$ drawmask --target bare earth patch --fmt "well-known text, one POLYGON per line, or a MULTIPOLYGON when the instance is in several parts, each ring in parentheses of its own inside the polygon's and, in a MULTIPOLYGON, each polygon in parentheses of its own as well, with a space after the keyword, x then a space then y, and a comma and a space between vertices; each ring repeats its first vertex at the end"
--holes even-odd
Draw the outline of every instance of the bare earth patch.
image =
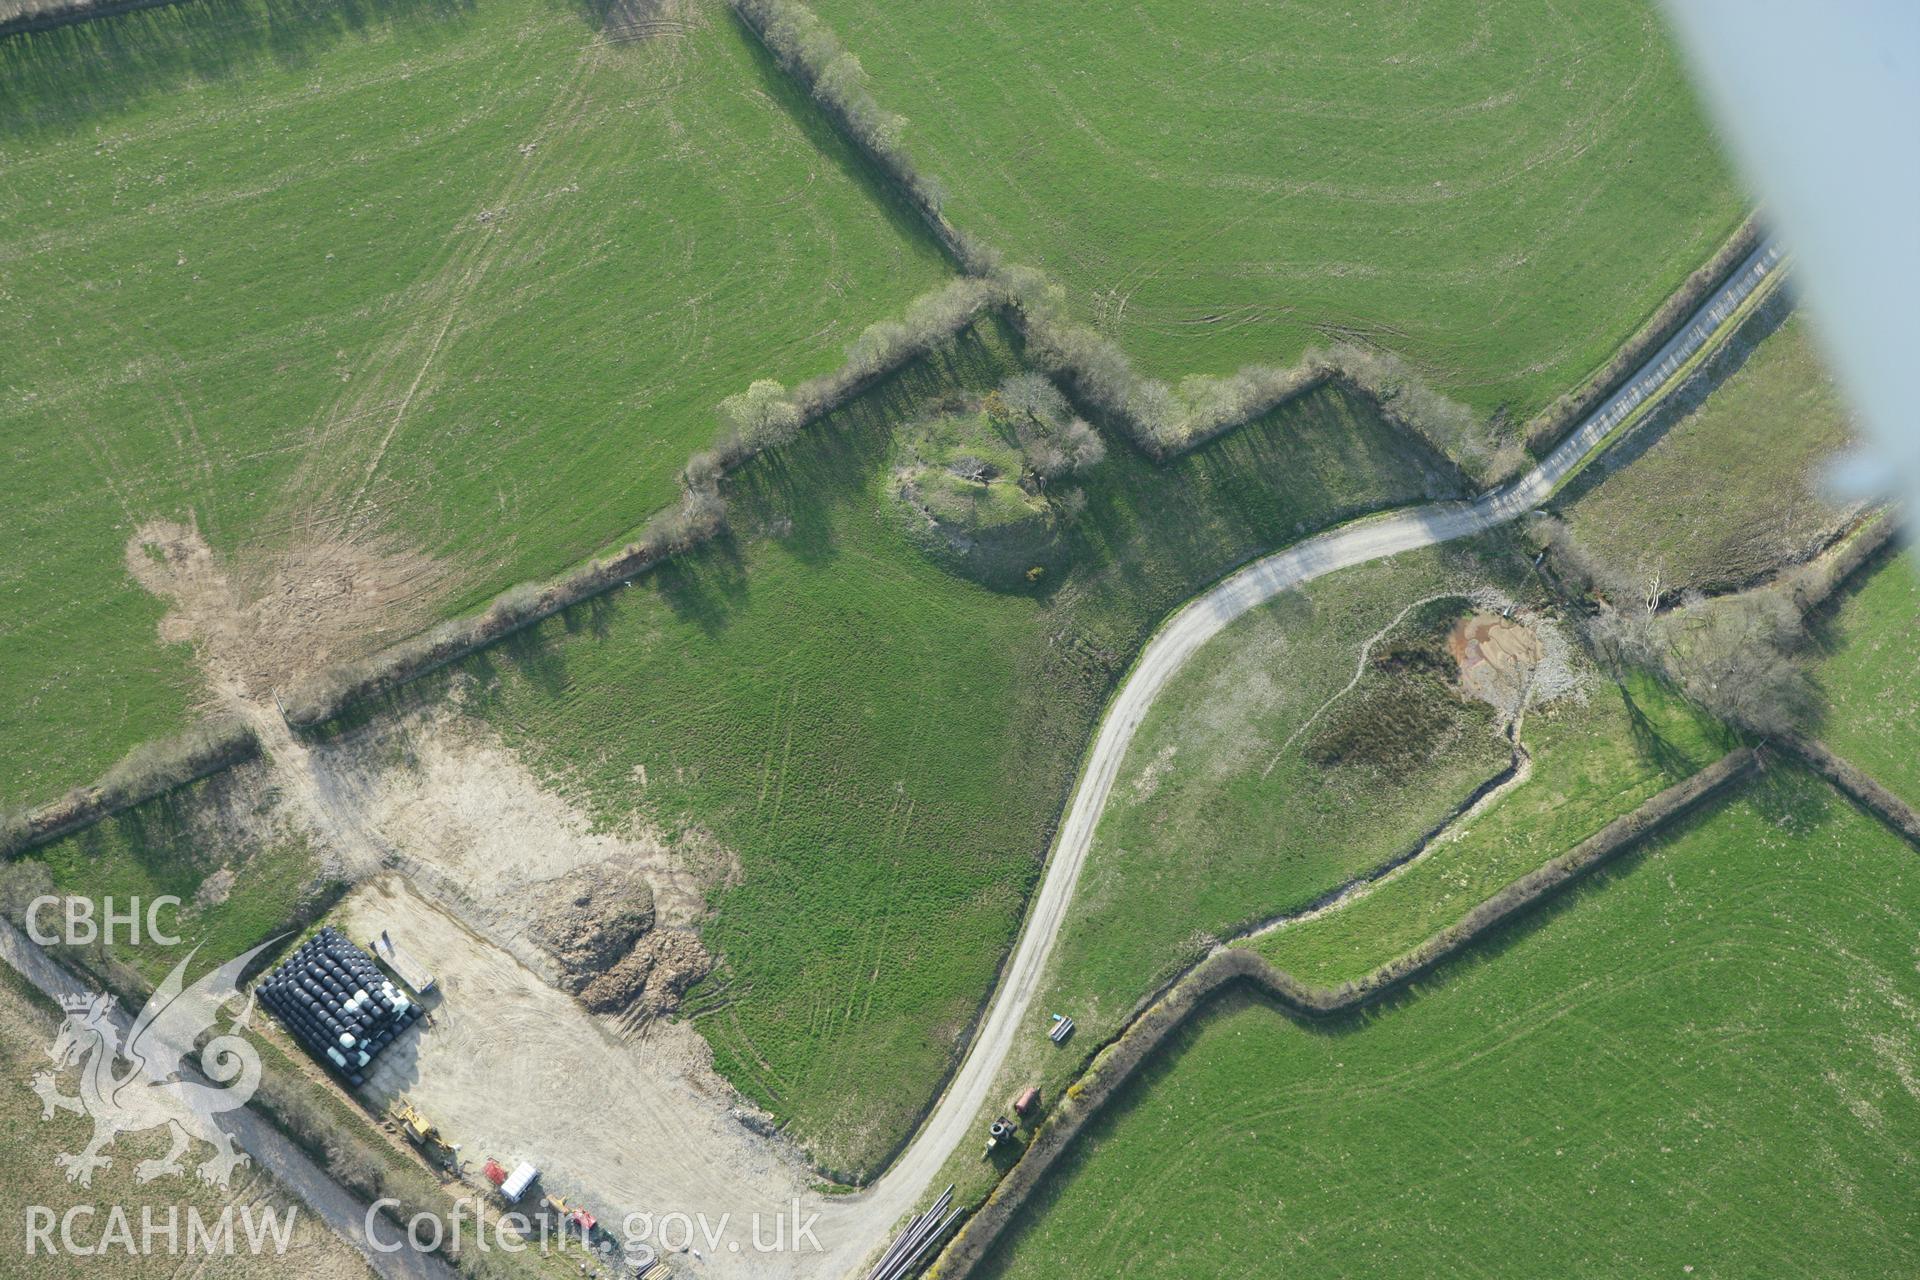
POLYGON ((140 526, 125 547, 126 568, 142 587, 172 605, 159 626, 164 642, 194 644, 213 690, 222 697, 260 700, 294 677, 414 631, 431 619, 431 603, 449 576, 433 559, 378 537, 350 535, 299 542, 278 552, 223 565, 194 525, 156 519, 140 526))
POLYGON ((810 1256, 754 1253, 750 1222, 759 1214, 768 1240, 776 1216, 791 1222, 796 1200, 804 1218, 820 1204, 807 1189, 808 1172, 785 1142, 760 1137, 741 1124, 731 1106, 731 1089, 712 1072, 706 1042, 687 1024, 661 1022, 637 1039, 625 1037, 394 877, 382 877, 356 890, 339 909, 340 925, 358 941, 387 930, 436 975, 440 993, 426 1020, 381 1055, 366 1090, 377 1107, 404 1094, 462 1148, 463 1173, 476 1178, 482 1160, 531 1161, 542 1170, 542 1188, 588 1206, 618 1233, 627 1214, 704 1214, 712 1225, 726 1215, 738 1252, 694 1238, 715 1275, 792 1275, 810 1256))
MULTIPOLYGON (((704 973, 704 954, 692 930, 707 914, 707 892, 737 878, 737 860, 698 831, 673 838, 636 820, 619 831, 596 831, 587 816, 549 787, 489 731, 446 708, 429 708, 307 748, 308 763, 328 806, 370 845, 352 865, 377 865, 402 871, 420 889, 457 910, 466 922, 554 985, 579 993, 636 951, 629 974, 649 956, 667 965, 647 964, 632 994, 650 994, 654 1014, 672 1007, 663 992, 693 980, 674 976, 693 964, 704 973), (611 931, 597 943, 607 955, 582 955, 566 933, 590 925, 611 931), (627 928, 617 922, 626 915, 644 916, 644 926, 627 928)), ((610 997, 604 985, 596 995, 603 1006, 610 997)))
POLYGON ((1543 660, 1544 650, 1538 635, 1524 623, 1489 613, 1481 613, 1460 622, 1449 635, 1449 649, 1458 664, 1462 686, 1472 695, 1499 706, 1512 699, 1509 690, 1524 682, 1530 672, 1543 660))

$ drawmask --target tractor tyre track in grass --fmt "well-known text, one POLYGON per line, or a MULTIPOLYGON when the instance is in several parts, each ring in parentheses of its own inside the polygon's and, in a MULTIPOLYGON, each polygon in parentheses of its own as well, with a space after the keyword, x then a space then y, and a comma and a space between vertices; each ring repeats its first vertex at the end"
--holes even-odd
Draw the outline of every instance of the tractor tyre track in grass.
MULTIPOLYGON (((1017 1034, 1040 1034, 1027 1015, 1067 913, 1097 825, 1130 742, 1156 697, 1185 663, 1231 622, 1282 592, 1335 570, 1491 530, 1535 509, 1607 442, 1626 420, 1669 385, 1784 259, 1780 247, 1764 240, 1677 332, 1530 473, 1469 503, 1432 504, 1340 526, 1258 560, 1229 576, 1176 612, 1149 641, 1109 705, 1075 788, 1020 938, 962 1063, 898 1162, 857 1200, 869 1250, 879 1247, 897 1221, 930 1193, 933 1181, 954 1150, 968 1140, 1017 1034)), ((837 1236, 854 1228, 851 1221, 838 1224, 837 1236)))

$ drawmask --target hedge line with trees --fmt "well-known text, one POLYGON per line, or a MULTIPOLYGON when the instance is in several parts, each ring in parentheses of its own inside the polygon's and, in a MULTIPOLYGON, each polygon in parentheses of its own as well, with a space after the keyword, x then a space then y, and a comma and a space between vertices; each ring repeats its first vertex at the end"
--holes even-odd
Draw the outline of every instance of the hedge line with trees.
POLYGON ((1920 813, 1851 762, 1831 751, 1823 742, 1795 735, 1783 739, 1784 745, 1824 778, 1863 807, 1899 832, 1915 845, 1920 847, 1920 813))
POLYGON ((0 0, 0 39, 30 32, 46 31, 148 8, 163 7, 183 2, 183 0, 0 0))
POLYGON ((962 271, 1001 282, 1032 359, 1068 384, 1078 398, 1155 460, 1165 460, 1270 412, 1287 401, 1337 379, 1373 398, 1394 423, 1425 438, 1484 487, 1508 478, 1525 468, 1528 448, 1544 453, 1655 351, 1759 241, 1760 229, 1752 217, 1666 301, 1600 371, 1527 424, 1523 445, 1421 381, 1400 358, 1382 350, 1345 343, 1307 352, 1292 368, 1254 364, 1228 375, 1191 375, 1174 384, 1141 376, 1123 350, 1103 334, 1069 318, 1063 288, 1035 268, 1008 264, 999 250, 951 223, 944 215, 945 184, 918 166, 905 142, 907 119, 878 103, 861 62, 802 0, 730 0, 733 10, 880 170, 897 185, 962 271))
POLYGON ((1756 216, 1750 216, 1707 262, 1691 274, 1604 366, 1583 383, 1565 393, 1527 423, 1522 433, 1528 450, 1536 457, 1544 457, 1659 349, 1672 334, 1758 245, 1764 233, 1756 216))
POLYGON ((1253 951, 1229 947, 1213 951, 1097 1054, 1089 1068, 1036 1131, 1030 1145, 927 1271, 933 1280, 962 1280, 974 1272, 1077 1136, 1157 1051, 1219 992, 1233 983, 1249 983, 1298 1016, 1320 1018, 1345 1014, 1396 990, 1588 871, 1612 859, 1757 769, 1757 753, 1741 747, 1687 780, 1665 790, 1561 856, 1516 881, 1413 950, 1359 980, 1332 989, 1305 985, 1253 951))
POLYGON ((0 858, 6 858, 90 825, 106 817, 254 757, 260 748, 251 728, 238 716, 219 716, 203 721, 175 737, 138 745, 92 784, 75 787, 61 798, 41 806, 0 815, 0 858))
POLYGON ((776 380, 758 380, 718 406, 719 431, 712 447, 692 454, 682 471, 682 502, 654 517, 635 541, 547 582, 522 584, 505 591, 478 614, 443 622, 418 636, 363 658, 315 673, 281 696, 288 724, 308 730, 338 717, 353 703, 381 696, 503 637, 628 581, 668 558, 704 544, 726 528, 726 505, 720 486, 726 475, 765 451, 793 442, 799 432, 917 357, 956 337, 1000 296, 991 282, 962 277, 915 299, 899 319, 872 324, 847 347, 847 360, 839 369, 788 390, 776 380))
POLYGON ((1585 599, 1591 610, 1584 623, 1587 639, 1601 660, 1616 669, 1638 665, 1660 672, 1712 715, 1763 737, 1789 739, 1816 730, 1825 703, 1806 661, 1810 643, 1806 618, 1846 579, 1895 542, 1899 524, 1891 510, 1875 511, 1823 554, 1766 584, 1717 598, 1686 592, 1676 608, 1669 608, 1659 579, 1639 580, 1590 553, 1560 518, 1538 513, 1529 522, 1529 531, 1550 559, 1545 567, 1561 580, 1568 594, 1585 599))

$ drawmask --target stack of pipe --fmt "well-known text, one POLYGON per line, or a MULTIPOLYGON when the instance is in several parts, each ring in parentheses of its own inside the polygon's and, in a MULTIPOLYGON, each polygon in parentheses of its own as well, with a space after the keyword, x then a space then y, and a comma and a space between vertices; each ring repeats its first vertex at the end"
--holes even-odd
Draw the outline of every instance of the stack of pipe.
POLYGON ((915 1269, 932 1246, 961 1214, 959 1209, 950 1209, 954 1188, 950 1184, 930 1209, 914 1217, 868 1274, 867 1280, 902 1280, 915 1269))

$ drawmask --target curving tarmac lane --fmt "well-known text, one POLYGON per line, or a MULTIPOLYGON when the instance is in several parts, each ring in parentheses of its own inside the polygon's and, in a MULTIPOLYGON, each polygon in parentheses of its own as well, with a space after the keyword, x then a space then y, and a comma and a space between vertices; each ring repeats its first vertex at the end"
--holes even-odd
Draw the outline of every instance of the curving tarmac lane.
MULTIPOLYGON (((1091 845, 1092 837, 1129 743, 1151 704, 1174 674, 1207 642, 1235 619, 1287 589, 1333 571, 1492 529, 1537 507, 1635 410, 1669 382, 1783 260, 1781 248, 1766 240, 1643 366, 1534 470, 1470 503, 1436 504, 1383 515, 1336 528, 1251 563, 1185 605, 1152 637, 1110 704, 1071 800, 1021 938, 962 1064, 910 1146, 871 1190, 845 1206, 855 1212, 833 1225, 836 1242, 849 1233, 864 1241, 861 1255, 879 1246, 901 1216, 920 1202, 953 1150, 968 1138, 1016 1034, 1038 1035, 1045 1029, 1026 1018, 1091 845)), ((842 1272, 859 1260, 841 1255, 823 1274, 842 1272)))
MULTIPOLYGON (((1628 415, 1664 386, 1782 261, 1778 247, 1764 242, 1669 342, 1531 473, 1472 502, 1444 503, 1399 511, 1341 526, 1253 562, 1198 596, 1172 616, 1147 644, 1104 715, 1015 950, 964 1059, 914 1139, 889 1171, 863 1194, 805 1198, 792 1206, 797 1227, 802 1210, 815 1211, 821 1253, 693 1255, 696 1274, 833 1277, 846 1274, 886 1243, 902 1218, 927 1200, 933 1179, 958 1146, 979 1136, 972 1131, 1016 1035, 1042 1033, 1027 1017, 1092 843, 1092 835, 1134 733, 1162 688, 1198 649, 1235 619, 1285 590, 1335 570, 1485 531, 1517 517, 1544 501, 1628 415)), ((453 1271, 438 1259, 404 1250, 389 1254, 370 1249, 364 1235, 365 1206, 249 1109, 238 1109, 215 1118, 289 1191, 357 1248, 383 1280, 452 1280, 453 1271)), ((0 928, 0 957, 50 995, 78 989, 74 979, 12 928, 0 928)))

